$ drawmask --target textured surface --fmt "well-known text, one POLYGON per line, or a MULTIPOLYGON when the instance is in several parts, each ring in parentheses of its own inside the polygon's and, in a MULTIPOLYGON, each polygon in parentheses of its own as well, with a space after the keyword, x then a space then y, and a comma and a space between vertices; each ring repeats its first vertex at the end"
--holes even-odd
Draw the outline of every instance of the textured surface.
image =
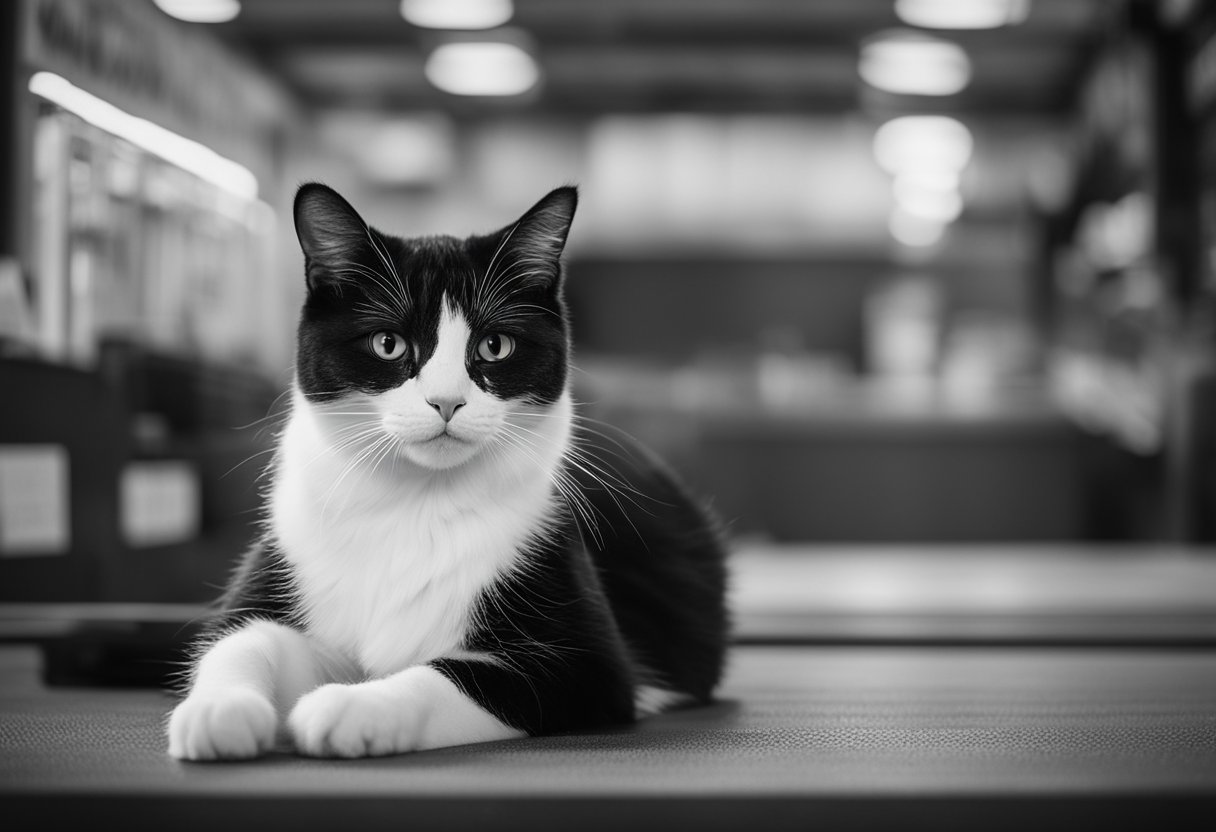
POLYGON ((358 819, 365 829, 412 819, 409 829, 475 822, 508 828, 642 826, 693 819, 701 828, 729 828, 760 812, 777 828, 818 816, 838 825, 1012 826, 1027 823, 1063 829, 1099 819, 1107 828, 1216 802, 1216 653, 1206 651, 751 648, 736 649, 720 705, 670 714, 628 730, 523 740, 356 762, 305 760, 286 753, 245 764, 183 764, 165 756, 160 728, 170 700, 153 690, 44 689, 37 680, 37 653, 20 648, 0 652, 0 808, 23 817, 81 819, 116 813, 130 826, 171 822, 176 830, 290 814, 300 826, 358 819))

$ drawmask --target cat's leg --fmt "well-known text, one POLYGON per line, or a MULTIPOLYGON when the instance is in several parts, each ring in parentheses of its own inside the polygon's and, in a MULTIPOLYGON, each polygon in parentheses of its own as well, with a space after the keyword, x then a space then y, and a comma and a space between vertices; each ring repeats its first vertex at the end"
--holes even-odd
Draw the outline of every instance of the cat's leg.
POLYGON ((353 684, 327 684, 303 696, 290 713, 288 725, 300 753, 312 756, 357 757, 387 755, 456 745, 523 737, 525 732, 507 725, 468 697, 446 676, 430 666, 416 666, 381 679, 353 684))
POLYGON ((342 664, 294 628, 262 620, 247 623, 213 643, 199 659, 189 695, 173 710, 167 726, 169 755, 188 760, 248 759, 269 751, 275 744, 281 714, 306 691, 344 676, 342 664))

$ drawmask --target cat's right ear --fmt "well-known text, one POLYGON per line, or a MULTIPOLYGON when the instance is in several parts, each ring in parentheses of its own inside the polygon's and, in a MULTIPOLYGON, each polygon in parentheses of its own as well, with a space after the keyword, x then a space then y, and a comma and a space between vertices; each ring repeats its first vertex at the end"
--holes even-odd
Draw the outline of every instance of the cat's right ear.
POLYGON ((307 183, 298 189, 294 202, 293 211, 296 234, 305 257, 305 267, 308 286, 310 292, 323 284, 340 282, 339 273, 350 266, 369 243, 371 231, 353 207, 333 189, 319 183, 307 183))

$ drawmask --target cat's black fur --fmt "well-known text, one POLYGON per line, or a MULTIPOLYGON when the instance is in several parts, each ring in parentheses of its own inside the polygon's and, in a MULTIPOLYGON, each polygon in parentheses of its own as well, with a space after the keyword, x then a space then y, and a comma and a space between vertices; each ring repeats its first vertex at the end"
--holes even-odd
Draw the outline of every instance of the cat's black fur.
MULTIPOLYGON (((724 542, 712 516, 690 497, 674 475, 626 434, 576 419, 566 473, 579 492, 520 555, 525 565, 483 592, 463 648, 501 658, 496 662, 440 658, 430 663, 475 702, 508 725, 534 735, 626 722, 635 717, 634 690, 641 683, 680 692, 696 703, 710 700, 722 672, 728 631, 724 542)), ((517 360, 487 365, 468 360, 472 381, 498 398, 524 397, 541 406, 558 400, 567 387, 570 344, 560 256, 578 197, 573 187, 553 191, 515 224, 485 236, 402 239, 368 228, 343 198, 321 184, 301 187, 295 202, 296 226, 306 255, 307 297, 298 326, 297 385, 313 401, 336 400, 349 390, 375 392, 396 387, 424 364, 435 346, 443 296, 464 314, 474 332, 492 330, 512 334, 518 342, 517 360), (492 309, 477 292, 473 275, 484 274, 504 252, 535 261, 535 271, 511 290, 510 303, 492 309), (379 325, 408 331, 417 345, 412 357, 398 365, 384 362, 353 346, 379 325), (405 291, 366 276, 384 272, 387 263, 401 277, 405 291)), ((252 619, 268 619, 300 628, 296 579, 272 532, 250 551, 234 578, 208 637, 230 632, 252 619)))

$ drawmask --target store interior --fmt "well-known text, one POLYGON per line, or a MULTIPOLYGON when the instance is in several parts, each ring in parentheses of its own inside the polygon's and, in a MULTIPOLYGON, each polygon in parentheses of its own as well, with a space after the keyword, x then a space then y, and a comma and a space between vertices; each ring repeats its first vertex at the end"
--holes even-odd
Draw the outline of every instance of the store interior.
POLYGON ((119 824, 123 829, 316 828, 403 829, 1100 829, 1184 828, 1216 807, 1216 100, 1216 3, 1187 0, 17 0, 0 4, 0 652, 0 815, 15 829, 119 824), (621 726, 360 761, 305 758, 286 746, 247 764, 191 764, 167 755, 164 723, 189 644, 265 517, 264 493, 291 398, 296 331, 306 284, 291 201, 307 181, 336 187, 376 229, 399 236, 482 234, 502 227, 558 185, 577 184, 581 200, 564 255, 578 415, 621 428, 661 456, 720 517, 729 547, 731 633, 726 674, 713 702, 621 726))
MULTIPOLYGON (((0 218, 0 387, 8 391, 0 422, 0 599, 26 614, 36 604, 143 605, 147 613, 208 602, 261 521, 261 489, 291 383, 295 327, 305 284, 289 206, 299 183, 318 180, 338 188, 376 228, 404 236, 485 233, 560 184, 579 184, 582 200, 565 255, 580 413, 622 427, 665 457, 721 514, 741 563, 764 561, 763 587, 740 579, 759 621, 771 594, 809 561, 872 575, 938 556, 913 575, 951 574, 955 563, 1016 562, 1050 585, 1073 557, 1111 564, 1133 547, 1188 557, 1216 539, 1216 333, 1215 17, 1205 3, 1083 0, 967 4, 960 20, 912 0, 516 1, 487 22, 426 18, 467 4, 245 0, 201 23, 175 3, 29 0, 5 5, 5 200, 0 218), (482 46, 492 53, 463 65, 460 50, 482 46)), ((919 582, 905 578, 888 582, 913 607, 919 582)), ((798 582, 815 610, 814 574, 798 582)))

